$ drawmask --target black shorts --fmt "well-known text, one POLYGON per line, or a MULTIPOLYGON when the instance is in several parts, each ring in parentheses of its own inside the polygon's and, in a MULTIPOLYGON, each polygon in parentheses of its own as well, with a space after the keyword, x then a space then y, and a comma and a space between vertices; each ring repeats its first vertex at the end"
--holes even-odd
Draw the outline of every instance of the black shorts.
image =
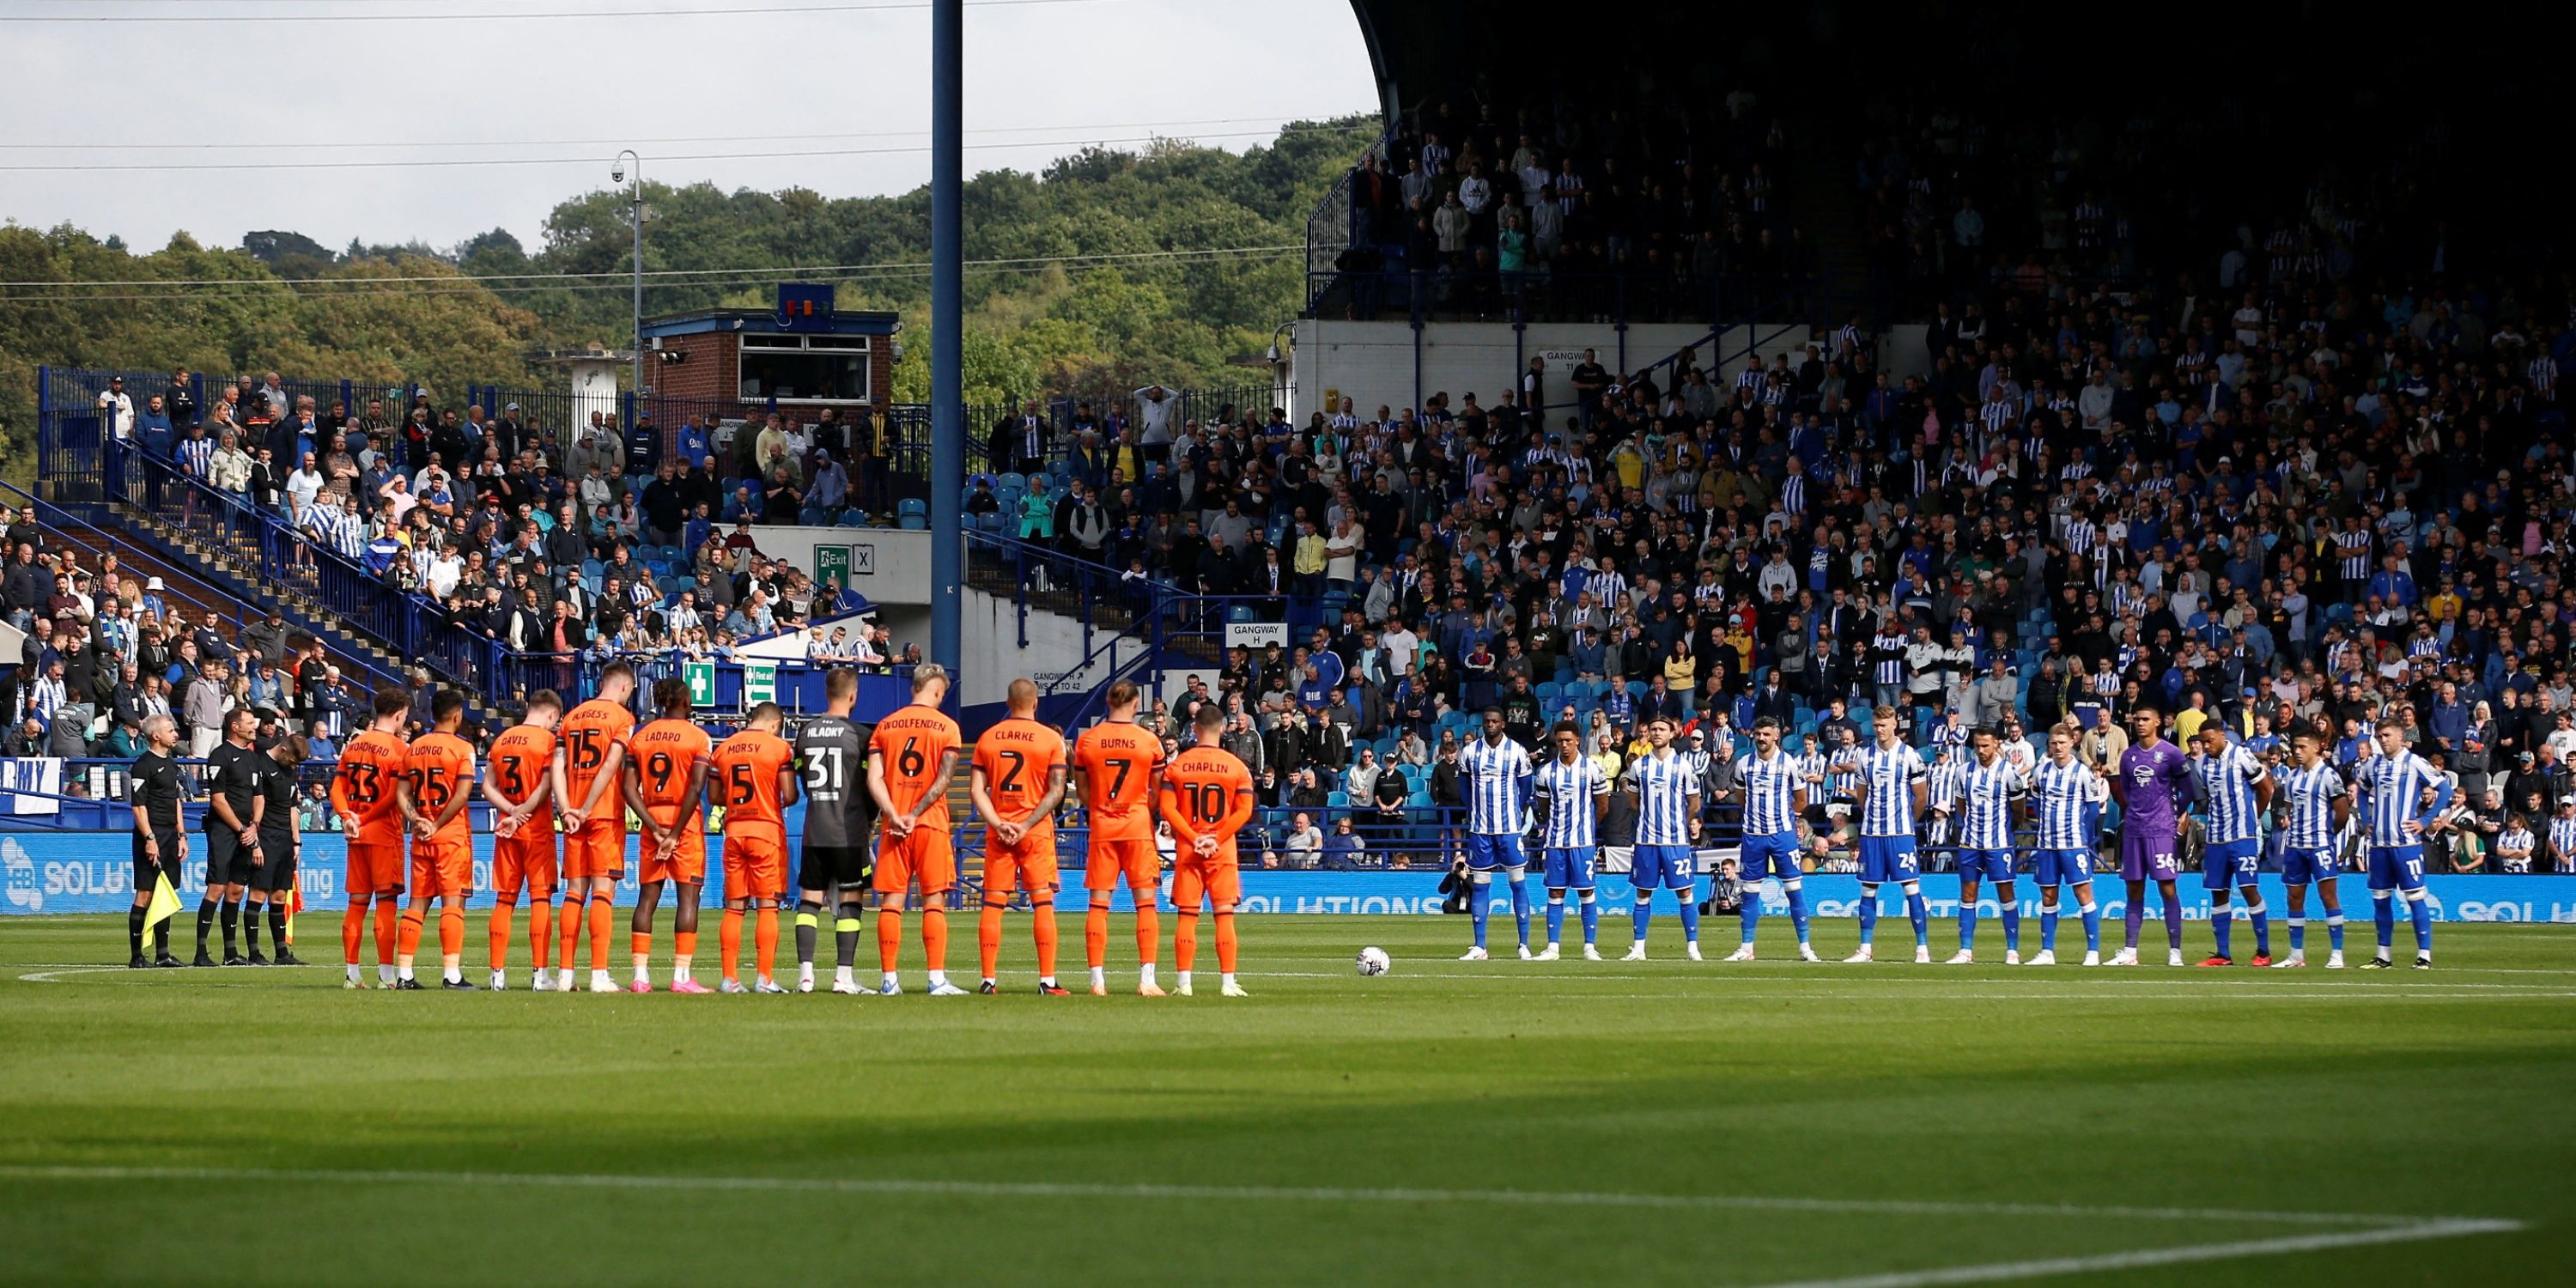
POLYGON ((263 864, 251 872, 247 885, 251 890, 272 893, 290 889, 296 872, 296 838, 293 833, 275 832, 263 829, 259 832, 263 864))
POLYGON ((863 845, 826 847, 808 845, 804 847, 797 884, 800 890, 819 891, 835 885, 841 888, 845 901, 865 892, 872 870, 868 848, 863 845))
POLYGON ((157 877, 166 872, 170 877, 174 893, 183 884, 178 856, 183 833, 173 830, 156 830, 152 835, 159 857, 157 862, 145 854, 145 833, 135 832, 132 839, 132 871, 135 891, 149 895, 157 877))
POLYGON ((235 884, 249 886, 258 879, 259 873, 252 865, 252 852, 233 829, 218 824, 205 834, 207 853, 206 885, 209 891, 235 884))

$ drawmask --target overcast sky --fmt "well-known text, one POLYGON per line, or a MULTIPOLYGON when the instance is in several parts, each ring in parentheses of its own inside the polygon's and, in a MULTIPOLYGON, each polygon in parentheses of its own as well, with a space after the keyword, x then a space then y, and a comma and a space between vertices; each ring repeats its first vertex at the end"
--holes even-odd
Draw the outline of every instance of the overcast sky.
MULTIPOLYGON (((43 228, 67 221, 149 251, 183 228, 206 244, 232 246, 250 229, 298 230, 329 247, 420 240, 443 249, 498 225, 536 249, 543 217, 561 198, 608 184, 609 159, 631 145, 652 181, 775 189, 802 185, 832 197, 908 191, 927 180, 929 16, 916 0, 0 0, 0 168, 0 207, 0 219, 43 228), (287 163, 487 160, 529 158, 542 163, 292 169, 287 163), (467 20, 458 14, 581 13, 580 19, 467 20), (873 154, 748 158, 741 153, 860 150, 873 154), (181 22, 88 21, 98 18, 187 17, 181 22), (406 14, 443 14, 440 21, 386 20, 406 14), (813 12, 707 13, 749 7, 813 12)), ((1374 96, 1363 43, 1348 0, 967 0, 966 170, 1034 169, 1089 142, 1179 135, 1241 151, 1288 121, 1372 109, 1374 96)))

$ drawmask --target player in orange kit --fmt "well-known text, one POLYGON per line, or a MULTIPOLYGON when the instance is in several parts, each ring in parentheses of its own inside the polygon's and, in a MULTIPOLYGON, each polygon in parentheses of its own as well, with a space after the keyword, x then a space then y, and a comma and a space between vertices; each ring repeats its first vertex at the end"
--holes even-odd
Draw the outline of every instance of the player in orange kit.
POLYGON ((389 688, 373 695, 371 724, 342 747, 331 787, 331 802, 346 837, 348 909, 342 926, 347 989, 364 989, 359 952, 372 900, 379 985, 394 984, 399 905, 403 889, 403 818, 396 795, 409 755, 402 733, 410 708, 409 694, 389 688))
POLYGON ((566 898, 560 924, 560 958, 567 992, 581 930, 587 925, 590 935, 590 992, 615 993, 607 968, 616 884, 624 876, 626 839, 625 805, 618 789, 635 721, 627 706, 635 688, 632 668, 622 661, 603 667, 596 697, 572 709, 559 728, 553 783, 565 830, 562 866, 566 898))
POLYGON ((882 974, 880 993, 889 997, 901 993, 896 969, 906 893, 917 881, 922 895, 922 933, 931 996, 957 996, 965 993, 948 982, 944 967, 947 938, 944 902, 956 879, 947 796, 962 742, 957 724, 940 710, 950 684, 945 669, 934 662, 916 666, 912 679, 913 702, 876 725, 869 743, 868 785, 881 817, 881 836, 871 886, 880 896, 878 932, 882 974))
POLYGON ((724 810, 723 887, 725 906, 720 934, 723 993, 786 993, 772 978, 778 939, 778 906, 787 886, 784 809, 797 803, 799 778, 794 747, 779 735, 783 714, 774 702, 755 706, 744 729, 728 738, 713 751, 709 780, 724 810), (747 991, 737 977, 744 912, 757 908, 756 985, 747 991))
POLYGON ((664 882, 676 883, 673 993, 700 994, 713 992, 691 978, 699 909, 706 865, 702 799, 711 753, 711 738, 691 720, 692 698, 685 679, 658 681, 652 695, 660 717, 637 730, 631 739, 626 780, 627 803, 645 824, 639 847, 640 891, 631 926, 632 992, 652 992, 648 968, 654 918, 664 882))
POLYGON ((983 733, 974 751, 969 795, 977 812, 987 823, 982 910, 978 930, 983 995, 998 993, 996 971, 1004 910, 1013 891, 1025 888, 1030 897, 1041 995, 1065 995, 1056 978, 1058 936, 1053 904, 1059 887, 1053 815, 1065 792, 1066 750, 1061 733, 1035 719, 1038 691, 1031 679, 1015 679, 1006 691, 1010 715, 983 733))
POLYGON ((1249 771, 1240 759, 1218 746, 1227 718, 1212 702, 1201 706, 1193 721, 1197 744, 1175 756, 1164 772, 1160 795, 1161 816, 1171 825, 1177 844, 1173 897, 1179 919, 1176 935, 1177 993, 1191 995, 1197 924, 1203 896, 1213 906, 1222 995, 1230 997, 1248 996, 1236 980, 1235 912, 1242 893, 1235 837, 1254 812, 1254 787, 1249 771))
POLYGON ((491 745, 481 793, 492 809, 494 907, 489 926, 490 989, 506 989, 506 959, 513 930, 514 908, 523 888, 530 897, 533 990, 546 992, 554 986, 549 967, 554 946, 553 899, 558 873, 552 769, 558 746, 555 730, 561 718, 562 701, 553 690, 540 690, 529 699, 524 722, 501 733, 491 745))
POLYGON ((1142 996, 1163 996, 1156 980, 1160 859, 1154 836, 1155 783, 1163 763, 1161 740, 1134 722, 1140 696, 1135 684, 1121 679, 1108 689, 1106 719, 1079 735, 1073 755, 1073 781, 1086 812, 1089 836, 1084 879, 1090 902, 1085 924, 1085 948, 1093 996, 1106 996, 1105 959, 1112 893, 1122 876, 1134 901, 1142 996))
POLYGON ((434 729, 411 744, 396 796, 404 819, 412 832, 410 904, 402 912, 394 988, 418 990, 412 967, 431 899, 440 900, 439 935, 444 989, 471 990, 475 987, 463 979, 461 965, 464 930, 464 904, 472 890, 472 837, 468 812, 475 772, 473 747, 460 736, 465 700, 455 691, 440 691, 430 703, 434 729))

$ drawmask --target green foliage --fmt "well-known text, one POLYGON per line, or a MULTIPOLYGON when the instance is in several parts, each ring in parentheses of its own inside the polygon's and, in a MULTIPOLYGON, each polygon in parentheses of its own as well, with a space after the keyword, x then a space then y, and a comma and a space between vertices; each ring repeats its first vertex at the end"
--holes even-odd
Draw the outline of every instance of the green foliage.
MULTIPOLYGON (((218 376, 271 368, 311 378, 531 385, 545 379, 523 362, 527 350, 628 340, 632 239, 626 190, 585 192, 554 207, 531 248, 503 228, 476 235, 450 253, 354 240, 337 258, 292 230, 254 232, 243 250, 207 250, 182 232, 162 251, 142 256, 73 228, 0 227, 0 281, 67 282, 220 280, 241 285, 0 291, 0 466, 21 473, 32 438, 33 370, 39 364, 157 368, 181 362, 218 376), (386 276, 459 279, 332 287, 334 279, 386 276), (552 282, 466 280, 523 274, 576 275, 552 282)), ((1257 351, 1302 302, 1301 257, 1295 253, 1169 258, 1175 252, 1303 246, 1305 215, 1372 137, 1366 117, 1293 125, 1272 145, 1237 154, 1174 140, 1133 152, 1087 149, 1034 174, 999 170, 971 178, 965 192, 967 396, 971 403, 1062 389, 1232 383, 1227 358, 1257 351)), ((722 274, 647 278, 646 313, 767 304, 777 280, 835 282, 841 307, 897 310, 915 334, 896 370, 896 397, 916 401, 928 394, 928 188, 885 197, 830 198, 803 187, 768 193, 699 184, 645 187, 647 271, 727 270, 722 274)))

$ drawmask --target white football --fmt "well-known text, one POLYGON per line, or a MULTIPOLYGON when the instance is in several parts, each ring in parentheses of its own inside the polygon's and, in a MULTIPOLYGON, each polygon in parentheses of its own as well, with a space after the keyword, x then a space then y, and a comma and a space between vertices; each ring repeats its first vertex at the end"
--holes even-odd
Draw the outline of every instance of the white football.
POLYGON ((1390 972, 1391 960, 1385 951, 1375 946, 1362 948, 1357 955, 1355 966, 1357 973, 1363 976, 1381 976, 1390 972))

